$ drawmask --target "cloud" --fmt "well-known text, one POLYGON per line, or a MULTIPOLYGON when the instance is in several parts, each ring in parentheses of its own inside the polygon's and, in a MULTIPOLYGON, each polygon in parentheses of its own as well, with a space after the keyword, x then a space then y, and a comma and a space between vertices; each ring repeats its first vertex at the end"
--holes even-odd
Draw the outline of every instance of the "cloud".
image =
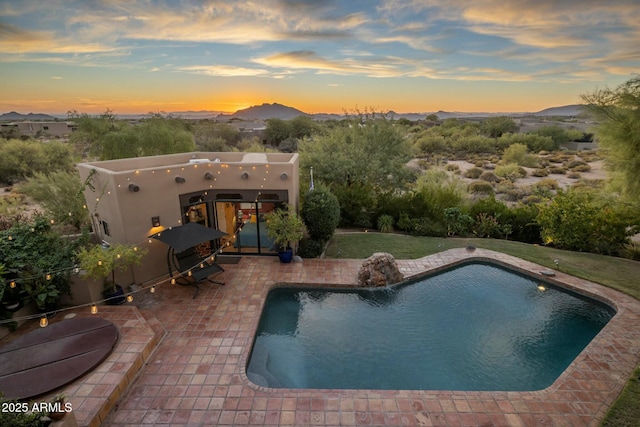
POLYGON ((405 65, 401 59, 389 57, 380 58, 380 57, 363 60, 362 59, 348 58, 330 59, 323 57, 312 51, 293 51, 277 53, 269 56, 253 59, 256 63, 274 68, 306 70, 311 70, 321 74, 356 75, 365 75, 371 77, 397 77, 405 75, 409 72, 403 69, 405 65))
POLYGON ((248 68, 226 65, 210 65, 206 66, 198 65, 196 66, 178 67, 178 70, 182 71, 191 72, 213 76, 230 77, 242 77, 265 76, 270 73, 266 70, 262 69, 248 68))

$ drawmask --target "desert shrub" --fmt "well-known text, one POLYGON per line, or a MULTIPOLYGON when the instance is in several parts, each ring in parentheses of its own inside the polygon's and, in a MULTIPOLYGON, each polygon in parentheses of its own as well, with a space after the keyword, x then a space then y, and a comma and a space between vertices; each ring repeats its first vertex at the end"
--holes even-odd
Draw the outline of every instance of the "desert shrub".
POLYGON ((33 140, 6 140, 0 139, 0 183, 10 185, 31 176, 36 173, 50 173, 56 171, 71 171, 73 168, 72 149, 70 145, 61 142, 55 141, 45 143, 33 140))
POLYGON ((520 200, 523 204, 527 205, 539 203, 542 201, 542 197, 538 195, 527 195, 520 200))
POLYGON ((525 169, 514 163, 508 163, 510 164, 501 165, 497 166, 495 170, 495 174, 505 179, 512 181, 514 181, 520 178, 526 177, 527 173, 525 169))
POLYGON ((503 180, 494 173, 490 171, 484 171, 479 177, 479 179, 485 181, 493 183, 497 183, 503 181, 503 180))
POLYGON ((64 223, 73 225, 78 230, 89 223, 89 214, 85 206, 85 199, 83 193, 85 186, 77 173, 71 172, 59 171, 48 174, 37 173, 20 186, 20 190, 24 192, 42 205, 47 215, 58 223, 64 223))
POLYGON ((299 242, 298 251, 298 255, 304 258, 315 258, 319 257, 322 253, 324 249, 325 241, 308 238, 304 238, 299 242))
POLYGON ((535 184, 536 187, 541 188, 545 188, 553 190, 555 190, 559 188, 559 184, 558 183, 555 179, 550 178, 546 178, 539 181, 535 184))
POLYGON ((314 190, 308 192, 303 201, 300 214, 307 227, 310 237, 315 240, 326 241, 330 239, 339 223, 340 219, 340 206, 337 198, 327 188, 322 185, 317 185, 314 190))
POLYGON ((582 164, 584 165, 579 165, 572 168, 571 167, 572 171, 577 172, 588 172, 591 170, 591 166, 587 164, 582 164))
POLYGON ((483 172, 481 168, 476 167, 472 167, 465 172, 464 175, 467 178, 474 179, 478 179, 482 173, 483 172))
POLYGON ((475 167, 482 168, 484 167, 485 162, 481 160, 477 161, 474 164, 475 167))
POLYGON ((503 180, 496 185, 495 192, 501 194, 511 190, 515 188, 515 184, 512 182, 508 180, 503 180))
POLYGON ((495 170, 496 165, 492 163, 485 163, 484 165, 484 169, 489 170, 495 170))
POLYGON ((513 163, 517 164, 521 166, 533 167, 537 166, 538 161, 536 156, 529 153, 526 145, 518 143, 516 143, 505 149, 502 158, 502 163, 507 164, 513 163))
POLYGON ((547 169, 536 169, 530 174, 535 177, 545 177, 549 175, 549 173, 547 169))
POLYGON ((551 167, 550 166, 549 171, 551 174, 564 174, 566 173, 566 169, 563 167, 551 167))
POLYGON ((489 182, 483 181, 474 181, 469 184, 468 189, 469 193, 476 193, 493 194, 494 190, 493 191, 493 187, 489 182))
POLYGON ((573 169, 580 166, 587 166, 589 165, 585 162, 581 160, 574 159, 574 160, 569 161, 566 166, 569 169, 573 169))
POLYGON ((474 222, 472 217, 463 213, 459 207, 454 207, 445 209, 444 214, 444 224, 447 229, 447 236, 460 235, 464 235, 470 228, 474 222))
POLYGON ((382 215, 378 217, 377 223, 377 227, 380 232, 388 233, 393 231, 393 217, 389 215, 382 215))
POLYGON ((571 179, 579 179, 581 178, 581 174, 578 172, 572 171, 567 174, 567 177, 571 179))
POLYGON ((561 155, 555 155, 547 158, 547 161, 551 162, 549 163, 554 163, 561 164, 565 161, 565 157, 561 155))
POLYGON ((459 171, 460 168, 459 167, 457 164, 447 164, 445 168, 446 170, 451 172, 458 171, 459 171))

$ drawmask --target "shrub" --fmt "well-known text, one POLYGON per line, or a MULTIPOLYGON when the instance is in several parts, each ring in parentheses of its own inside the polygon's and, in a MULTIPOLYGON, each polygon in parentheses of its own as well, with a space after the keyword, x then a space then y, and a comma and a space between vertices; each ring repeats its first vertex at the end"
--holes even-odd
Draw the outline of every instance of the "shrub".
POLYGON ((591 170, 591 166, 587 164, 583 164, 585 165, 578 165, 572 168, 571 167, 572 171, 577 172, 588 172, 591 170))
POLYGON ((550 178, 546 178, 539 181, 534 185, 537 187, 542 188, 546 188, 551 190, 555 190, 559 188, 559 184, 558 183, 555 179, 550 178))
POLYGON ((456 164, 447 164, 445 168, 448 171, 452 172, 459 171, 459 166, 456 164))
POLYGON ((563 167, 551 167, 550 166, 549 171, 551 174, 564 174, 566 173, 566 169, 563 167))
POLYGON ((454 207, 445 209, 444 214, 444 223, 447 229, 447 236, 462 235, 466 233, 474 222, 472 217, 463 213, 460 208, 454 207))
POLYGON ((516 185, 512 182, 507 180, 504 180, 499 183, 498 183, 496 187, 495 192, 501 194, 514 189, 516 185))
POLYGON ((475 181, 471 183, 470 183, 468 187, 468 191, 472 193, 476 193, 493 194, 494 190, 493 191, 493 186, 489 183, 485 181, 475 181))
POLYGON ((377 222, 377 226, 378 230, 385 233, 394 231, 393 230, 393 217, 389 215, 382 215, 378 218, 377 222))
POLYGON ((571 179, 579 179, 581 178, 581 174, 578 172, 576 172, 572 171, 567 174, 567 177, 571 179))
POLYGON ((487 181, 487 182, 496 183, 503 181, 503 180, 494 173, 490 171, 485 171, 479 176, 480 180, 487 181))
POLYGON ((535 195, 527 195, 521 199, 521 203, 528 205, 540 203, 542 200, 541 196, 535 195))
POLYGON ((324 249, 325 241, 308 238, 304 238, 299 242, 298 251, 298 255, 304 258, 315 258, 319 257, 322 253, 324 249))
MULTIPOLYGON (((577 160, 572 160, 567 163, 566 167, 569 169, 573 169, 577 167, 584 166, 589 166, 587 163, 581 160, 579 160, 575 159, 577 160)), ((589 169, 590 171, 590 166, 589 169)))
POLYGON ((536 169, 532 172, 532 176, 537 177, 545 177, 549 175, 549 173, 547 169, 536 169))
POLYGON ((637 261, 640 261, 640 243, 636 242, 630 242, 626 244, 625 244, 622 251, 622 255, 626 258, 637 261))
POLYGON ((300 214, 307 228, 309 234, 312 239, 326 241, 330 239, 339 223, 340 219, 340 206, 336 196, 331 193, 324 185, 316 185, 314 190, 308 192, 305 196, 301 207, 300 214))
POLYGON ((408 214, 403 212, 404 213, 401 213, 399 218, 397 222, 397 226, 399 230, 410 232, 412 229, 412 225, 413 227, 412 221, 408 214))
POLYGON ((441 237, 447 237, 447 228, 441 223, 433 221, 427 218, 412 219, 412 225, 411 234, 416 235, 422 236, 441 237))
POLYGON ((465 172, 464 175, 467 178, 474 179, 478 179, 482 173, 483 172, 481 168, 476 167, 472 167, 465 172))
POLYGON ((511 226, 508 224, 500 224, 496 217, 485 213, 481 213, 476 217, 476 221, 472 231, 480 238, 490 237, 488 238, 499 238, 504 237, 511 233, 511 226))
POLYGON ((24 192, 42 205, 45 210, 47 215, 54 219, 56 223, 64 223, 73 225, 78 230, 89 223, 89 215, 85 205, 85 199, 83 193, 85 186, 91 185, 89 181, 83 183, 77 173, 71 172, 59 171, 48 174, 37 173, 32 177, 28 178, 27 182, 20 186, 20 190, 24 192))
POLYGON ((519 143, 515 143, 507 148, 505 150, 502 157, 502 163, 507 164, 514 163, 521 166, 526 166, 533 167, 537 165, 537 160, 536 156, 529 154, 527 146, 519 143))
POLYGON ((521 167, 514 163, 502 165, 497 166, 495 170, 495 174, 501 177, 509 180, 514 181, 520 178, 526 177, 527 174, 525 169, 521 167))
POLYGON ((32 140, 20 141, 22 140, 4 140, 0 139, 0 183, 9 185, 22 180, 38 172, 45 173, 49 173, 55 171, 71 171, 73 167, 72 150, 70 145, 60 142, 55 141, 46 143, 32 140))
POLYGON ((619 206, 612 207, 607 201, 595 198, 589 190, 572 188, 567 191, 558 190, 558 193, 548 205, 541 205, 537 220, 541 227, 541 232, 545 243, 553 245, 558 248, 579 251, 587 251, 611 255, 616 254, 623 246, 627 242, 628 236, 634 234, 637 228, 634 222, 632 213, 627 208, 619 206))

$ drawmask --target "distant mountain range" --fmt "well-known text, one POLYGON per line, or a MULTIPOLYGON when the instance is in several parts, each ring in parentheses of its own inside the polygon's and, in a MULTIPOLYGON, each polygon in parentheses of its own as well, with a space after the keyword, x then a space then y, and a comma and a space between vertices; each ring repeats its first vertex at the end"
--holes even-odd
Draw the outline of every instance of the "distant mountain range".
POLYGON ((56 117, 47 114, 37 113, 21 114, 14 111, 0 115, 0 121, 52 121, 57 119, 56 117))
MULTIPOLYGON (((187 119, 208 119, 229 120, 235 119, 242 120, 264 120, 274 118, 285 120, 289 120, 299 116, 307 116, 317 120, 339 120, 345 118, 344 114, 325 113, 309 114, 295 108, 276 103, 265 103, 240 110, 230 114, 224 112, 207 110, 172 112, 168 114, 187 119)), ((417 113, 402 113, 388 112, 395 119, 405 118, 412 121, 425 119, 429 114, 436 114, 440 120, 451 118, 479 118, 508 115, 514 117, 534 116, 538 117, 561 116, 578 116, 583 112, 584 106, 576 104, 549 108, 536 112, 502 112, 498 113, 476 112, 450 112, 444 111, 417 113)), ((19 121, 23 120, 40 121, 48 121, 66 118, 66 115, 55 115, 29 113, 25 115, 14 111, 0 115, 0 121, 19 121)), ((149 116, 145 114, 125 114, 116 116, 122 119, 139 119, 149 116)))

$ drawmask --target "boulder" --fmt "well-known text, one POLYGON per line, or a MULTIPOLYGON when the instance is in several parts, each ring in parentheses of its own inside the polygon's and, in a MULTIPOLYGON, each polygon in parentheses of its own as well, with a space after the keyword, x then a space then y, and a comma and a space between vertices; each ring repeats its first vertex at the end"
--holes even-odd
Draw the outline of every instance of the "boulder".
POLYGON ((397 283, 403 280, 403 275, 399 270, 396 262, 393 256, 388 253, 375 253, 363 262, 358 274, 357 285, 363 287, 378 287, 387 285, 397 283))

